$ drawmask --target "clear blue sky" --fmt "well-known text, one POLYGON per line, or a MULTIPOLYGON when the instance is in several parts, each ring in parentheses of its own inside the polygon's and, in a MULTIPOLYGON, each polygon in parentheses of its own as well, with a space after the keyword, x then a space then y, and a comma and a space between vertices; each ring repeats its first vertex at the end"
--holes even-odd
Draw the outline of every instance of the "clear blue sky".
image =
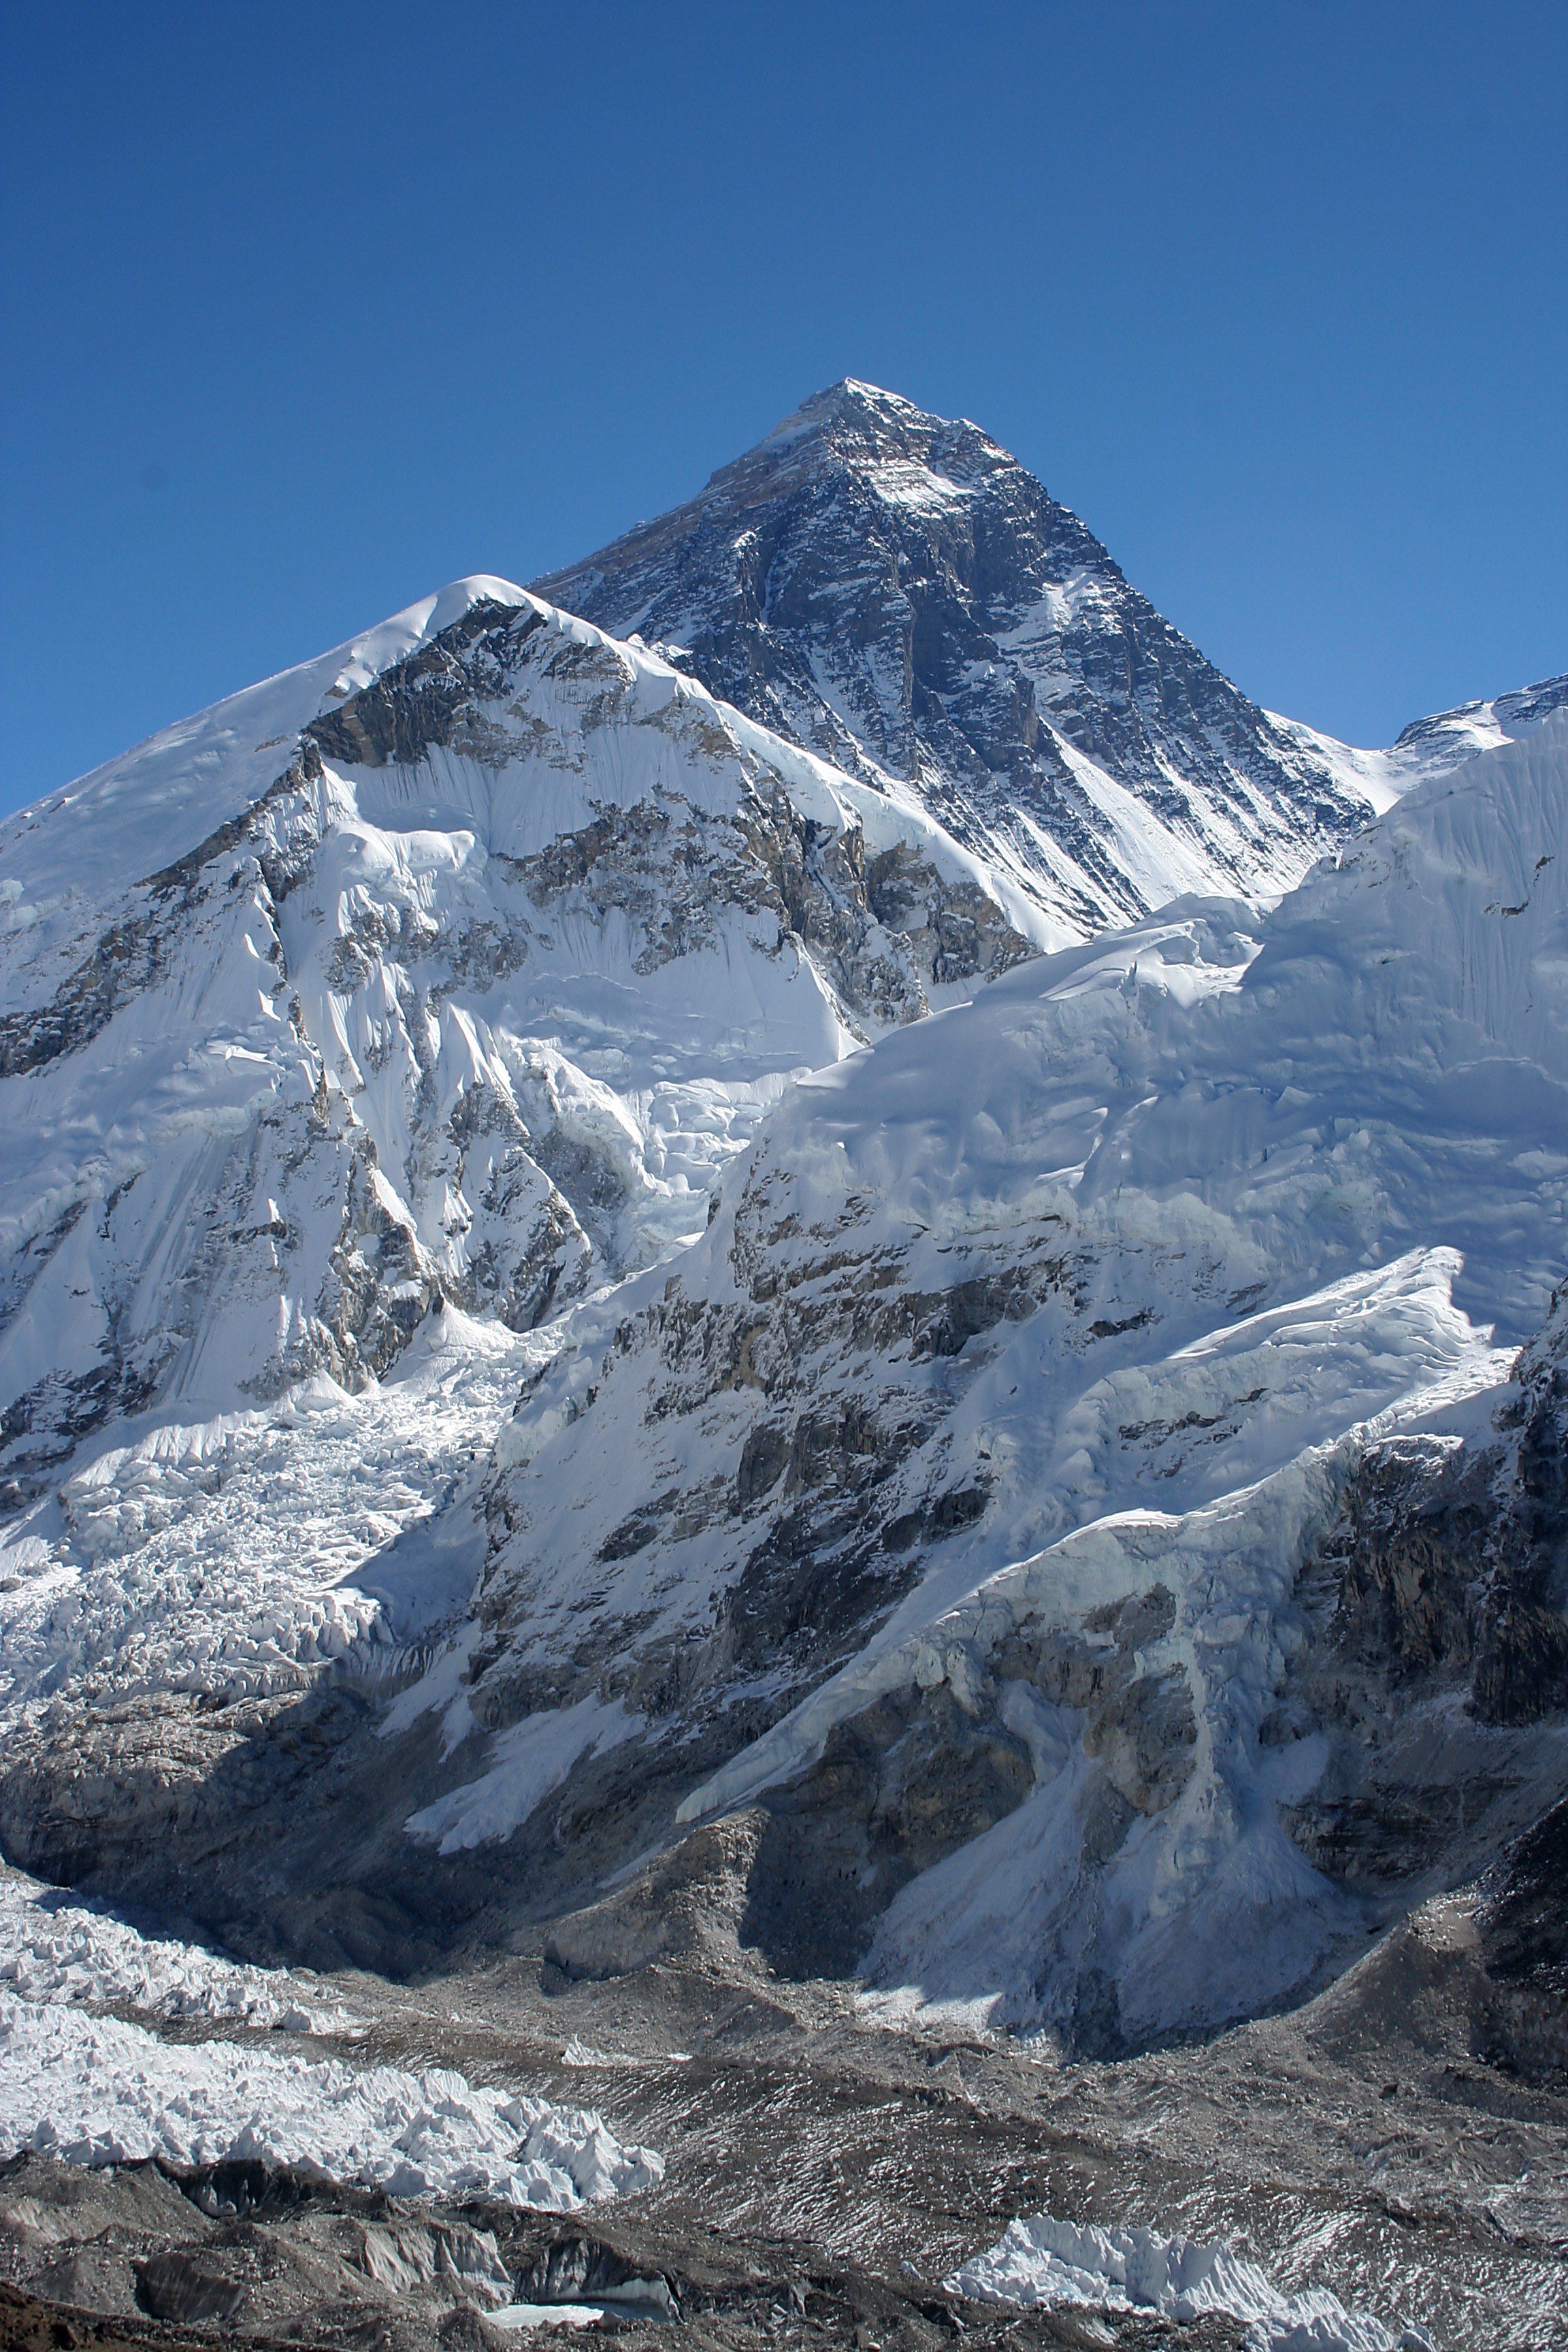
POLYGON ((687 495, 812 390, 851 373, 984 425, 1084 517, 1152 598, 1257 698, 1358 741, 1385 741, 1412 716, 1568 667, 1568 7, 1337 0, 802 5, 489 5, 5 0, 3 808, 32 797, 195 707, 320 649, 463 572, 532 576, 687 495))

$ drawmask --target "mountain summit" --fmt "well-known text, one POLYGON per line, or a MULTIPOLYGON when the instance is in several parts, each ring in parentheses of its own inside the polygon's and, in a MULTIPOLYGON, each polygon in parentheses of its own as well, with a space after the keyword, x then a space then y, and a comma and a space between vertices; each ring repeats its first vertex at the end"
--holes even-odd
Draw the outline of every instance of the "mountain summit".
POLYGON ((537 584, 539 593, 622 637, 637 635, 736 708, 865 780, 913 785, 948 830, 1030 893, 1064 944, 1142 915, 1183 891, 1227 891, 1264 898, 1293 886, 1317 856, 1387 804, 1376 778, 1333 746, 1258 709, 1153 609, 1085 525, 975 424, 931 415, 896 394, 848 378, 815 395, 749 452, 715 473, 700 497, 537 584))

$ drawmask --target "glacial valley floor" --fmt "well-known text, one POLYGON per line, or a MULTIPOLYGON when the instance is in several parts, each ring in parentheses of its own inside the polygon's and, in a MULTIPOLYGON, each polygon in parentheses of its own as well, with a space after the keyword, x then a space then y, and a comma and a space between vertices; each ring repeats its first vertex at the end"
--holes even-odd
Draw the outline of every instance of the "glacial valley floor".
MULTIPOLYGON (((1545 2352, 1568 2344, 1568 2095, 1560 2075, 1531 2081, 1479 2051, 1461 1898, 1418 1912, 1314 2002, 1209 2042, 1112 2063, 1061 2063, 1000 2036, 871 2025, 849 1988, 670 1964, 598 1982, 568 1983, 531 1952, 411 1990, 347 1975, 341 1989, 372 2030, 342 2053, 354 2063, 454 2067, 471 2079, 603 2109, 616 2133, 662 2150, 668 2168, 659 2188, 564 2217, 468 2205, 436 2216, 491 2230, 514 2279, 534 2279, 539 2300, 604 2294, 629 2351, 671 2343, 670 2321, 616 2299, 616 2282, 665 2280, 681 2335, 728 2352, 841 2346, 861 2352, 930 2352, 961 2333, 981 2347, 1115 2346, 1212 2352, 1242 2345, 1241 2323, 1060 2309, 1027 2313, 959 2300, 941 2282, 1023 2214, 1226 2240, 1289 2292, 1323 2285, 1390 2327, 1420 2326, 1444 2352, 1545 2352)), ((441 2294, 310 2294, 333 2230, 397 2227, 432 2210, 280 2178, 232 2189, 237 2213, 219 2229, 184 2200, 200 2240, 179 2255, 177 2218, 149 2234, 145 2211, 74 2248, 68 2209, 56 2210, 52 2266, 28 2274, 0 2231, 0 2256, 14 2284, 0 2309, 0 2344, 32 2352, 243 2339, 409 2352, 528 2342, 441 2294), (147 2261, 174 2248, 174 2268, 148 2273, 147 2261), (210 2303, 227 2280, 226 2318, 210 2303)), ((0 2172, 0 2205, 48 2215, 62 2168, 24 2156, 0 2172)))

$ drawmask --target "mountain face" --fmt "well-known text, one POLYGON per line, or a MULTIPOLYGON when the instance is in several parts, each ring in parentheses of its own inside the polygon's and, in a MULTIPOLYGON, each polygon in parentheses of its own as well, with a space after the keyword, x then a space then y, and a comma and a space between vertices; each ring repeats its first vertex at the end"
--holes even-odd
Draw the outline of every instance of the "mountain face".
POLYGON ((1495 749, 1568 708, 1568 674, 1490 699, 1478 699, 1415 722, 1404 730, 1385 759, 1388 776, 1401 785, 1410 779, 1450 772, 1480 750, 1495 749))
MULTIPOLYGON (((1558 1793, 1567 1686, 1560 1305, 1505 1390, 1512 1346, 1543 1326, 1568 1211, 1568 907, 1559 851, 1568 724, 1562 717, 1419 790, 1258 927, 1239 904, 1174 907, 1126 934, 1020 967, 964 1006, 801 1085, 730 1178, 714 1224, 662 1283, 622 1293, 613 1327, 545 1373, 499 1444, 488 1559, 453 1735, 487 1767, 411 1815, 409 1831, 448 1853, 516 1833, 558 1902, 577 1823, 600 1874, 691 1823, 724 1824, 748 1845, 744 1929, 785 1970, 862 1973, 893 2006, 959 2009, 1102 2049, 1215 2024, 1280 1997, 1445 1870, 1472 1874, 1558 1793)), ((562 1965, 605 1966, 631 1938, 622 1895, 555 1929, 562 1965)))
MULTIPOLYGON (((1300 1994, 1413 1901, 1517 1855, 1494 1891, 1500 1951, 1563 1950, 1545 1900, 1568 1708, 1563 1328, 1568 1120, 1567 680, 1441 715, 1366 754, 1255 709, 1139 598, 1086 530, 985 436, 850 383, 818 398, 687 508, 554 583, 569 604, 477 578, 159 737, 0 828, 0 1846, 33 1870, 172 1912, 247 1950, 407 1970, 527 1932, 563 1982, 675 1957, 861 1978, 866 2015, 1009 2026, 1095 2053, 1196 2032, 1300 1994)), ((1507 2032, 1545 2048, 1526 1959, 1507 2032)))
POLYGON ((538 583, 538 592, 623 637, 637 634, 741 710, 868 781, 906 782, 949 830, 1028 892, 1051 922, 1055 945, 1132 919, 1184 892, 1277 895, 1390 797, 1379 771, 1257 709, 1140 595, 1086 526, 974 425, 928 415, 898 396, 850 380, 815 396, 755 448, 716 474, 698 499, 538 583))
POLYGON ((63 1486, 64 1535, 34 1517, 32 1565, 6 1601, 11 1685, 0 1838, 24 1864, 186 1910, 235 1939, 383 1966, 416 1966, 462 1937, 538 1933, 563 1979, 752 1948, 782 1975, 859 1974, 868 2017, 1005 2025, 1102 2053, 1213 2027, 1300 1993, 1425 1894, 1475 1877, 1560 1798, 1567 1677, 1561 1277, 1568 1176, 1568 912, 1559 851, 1568 721, 1555 717, 1422 786, 1265 919, 1239 901, 1180 902, 1123 932, 1003 971, 976 994, 799 1082, 732 1161, 701 1238, 531 1333, 432 1318, 376 1398, 297 1402, 121 1444, 63 1486), (224 1583, 290 1474, 319 1508, 349 1459, 363 1464, 370 1530, 329 1579, 277 1573, 259 1628, 224 1583), (396 1499, 423 1421, 447 1430, 444 1498, 419 1521, 396 1499), (196 1558, 216 1589, 210 1607, 169 1591, 196 1558), (224 1637, 197 1653, 193 1617, 224 1637))
POLYGON ((704 1223, 711 1182, 786 1081, 1033 952, 982 869, 917 808, 870 793, 753 728, 664 666, 498 582, 473 582, 150 744, 4 827, 0 1084, 6 1112, 0 1174, 0 1476, 19 1503, 104 1420, 171 1400, 236 1407, 319 1371, 352 1387, 384 1373, 440 1301, 530 1329, 591 1283, 635 1268, 704 1223))

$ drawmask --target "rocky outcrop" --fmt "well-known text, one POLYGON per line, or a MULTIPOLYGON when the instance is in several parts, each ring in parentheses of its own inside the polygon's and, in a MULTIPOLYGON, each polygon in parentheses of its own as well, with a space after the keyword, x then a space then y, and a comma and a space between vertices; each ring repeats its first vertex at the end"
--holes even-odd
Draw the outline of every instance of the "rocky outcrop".
POLYGON ((1484 2007, 1487 2053, 1526 2074, 1568 2078, 1568 1798, 1558 1802, 1509 1848, 1482 1881, 1476 1924, 1491 1999, 1484 2007))
POLYGON ((1293 1837, 1319 1865, 1344 1883, 1372 1892, 1410 1883, 1462 1883, 1521 1831, 1552 1791, 1551 1769, 1530 1733, 1568 1717, 1568 1293, 1558 1295, 1541 1334, 1525 1349, 1492 1431, 1468 1442, 1407 1438, 1371 1446, 1346 1485, 1336 1517, 1303 1569, 1300 1595, 1312 1638, 1289 1675, 1261 1737, 1278 1746, 1313 1737, 1327 1742, 1327 1759, 1312 1792, 1288 1813, 1293 1837))

